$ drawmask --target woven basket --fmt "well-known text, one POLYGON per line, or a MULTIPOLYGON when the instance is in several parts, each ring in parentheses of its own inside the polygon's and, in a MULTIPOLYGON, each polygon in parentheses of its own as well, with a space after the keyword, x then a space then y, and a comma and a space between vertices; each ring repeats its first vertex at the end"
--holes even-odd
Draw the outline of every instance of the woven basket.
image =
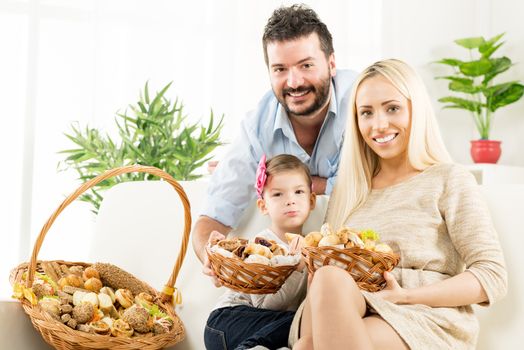
MULTIPOLYGON (((25 299, 21 300, 22 307, 29 316, 33 325, 41 334, 45 341, 57 349, 63 350, 106 349, 157 349, 176 344, 185 338, 185 332, 182 322, 173 310, 173 306, 168 302, 172 296, 160 293, 151 288, 154 297, 158 297, 159 301, 155 302, 173 319, 173 326, 170 332, 163 334, 151 336, 141 336, 129 338, 121 337, 113 337, 87 333, 72 329, 53 318, 38 305, 33 305, 25 299)), ((167 290, 173 288, 186 253, 191 225, 190 205, 187 197, 182 187, 167 173, 155 167, 135 165, 112 169, 88 181, 82 185, 73 193, 65 199, 44 225, 35 243, 32 255, 29 263, 23 263, 13 270, 10 277, 11 283, 22 283, 22 274, 28 270, 26 287, 32 287, 36 271, 41 269, 41 262, 36 259, 46 234, 59 214, 74 200, 91 187, 106 179, 123 174, 133 172, 140 172, 152 174, 166 180, 177 192, 184 207, 185 217, 185 227, 179 254, 172 272, 166 285, 167 290)), ((80 262, 69 262, 57 260, 51 262, 68 266, 80 265, 84 267, 90 266, 92 264, 80 262)))
POLYGON ((230 258, 210 251, 209 247, 206 247, 207 254, 213 271, 224 285, 234 290, 250 294, 269 294, 276 293, 292 272, 296 269, 296 265, 271 266, 255 263, 247 263, 238 258, 230 258))
POLYGON ((392 253, 382 253, 356 247, 342 249, 325 245, 324 247, 304 247, 301 252, 305 258, 309 273, 313 273, 319 268, 326 265, 330 265, 337 266, 346 270, 353 278, 361 289, 371 292, 375 292, 384 288, 386 283, 383 274, 386 271, 391 271, 399 262, 399 255, 392 253))

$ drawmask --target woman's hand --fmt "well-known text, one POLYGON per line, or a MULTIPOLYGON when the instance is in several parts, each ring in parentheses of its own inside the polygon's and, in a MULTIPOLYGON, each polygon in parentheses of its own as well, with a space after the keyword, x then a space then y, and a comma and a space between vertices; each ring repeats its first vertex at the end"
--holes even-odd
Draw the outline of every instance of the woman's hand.
POLYGON ((376 295, 380 297, 385 300, 389 301, 396 304, 405 304, 407 300, 407 290, 401 287, 398 283, 392 273, 386 271, 384 273, 384 277, 386 281, 386 287, 382 290, 378 292, 374 293, 376 295))

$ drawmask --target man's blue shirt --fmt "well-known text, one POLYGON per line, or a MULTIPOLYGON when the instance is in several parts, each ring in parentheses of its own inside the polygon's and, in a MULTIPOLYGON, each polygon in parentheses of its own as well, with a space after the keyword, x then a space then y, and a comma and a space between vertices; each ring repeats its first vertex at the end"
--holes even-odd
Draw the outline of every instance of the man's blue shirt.
POLYGON ((340 151, 342 145, 348 110, 348 105, 350 90, 357 73, 346 70, 337 70, 336 76, 332 80, 331 89, 332 93, 328 113, 323 123, 311 156, 306 152, 298 143, 290 121, 285 110, 275 97, 273 91, 266 93, 255 110, 249 113, 241 123, 240 133, 231 146, 228 153, 219 163, 210 181, 206 205, 201 214, 214 219, 227 226, 236 227, 244 211, 250 202, 256 198, 256 193, 254 189, 256 166, 264 153, 268 159, 280 154, 291 154, 296 156, 309 167, 312 175, 327 178, 326 194, 331 193, 338 168, 340 151))

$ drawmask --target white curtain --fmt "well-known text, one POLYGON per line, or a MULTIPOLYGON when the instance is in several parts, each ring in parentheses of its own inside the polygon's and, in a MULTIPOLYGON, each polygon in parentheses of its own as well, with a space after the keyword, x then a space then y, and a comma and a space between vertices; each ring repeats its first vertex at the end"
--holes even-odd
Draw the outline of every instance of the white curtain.
MULTIPOLYGON (((57 151, 71 148, 72 144, 62 133, 69 132, 72 121, 98 128, 113 133, 115 112, 134 102, 147 80, 154 91, 173 81, 169 96, 183 99, 189 119, 207 121, 211 107, 216 115, 226 114, 223 141, 231 141, 236 134, 238 124, 245 112, 255 107, 257 101, 269 87, 261 46, 263 28, 273 9, 291 1, 220 0, 172 1, 166 0, 0 0, 0 99, 2 107, 0 147, 3 163, 0 179, 3 188, 0 212, 0 297, 11 294, 7 279, 10 268, 29 258, 33 243, 42 226, 63 199, 80 185, 73 171, 57 172, 57 163, 64 158, 57 151)), ((320 1, 304 1, 316 10, 333 34, 338 67, 358 70, 380 57, 381 1, 320 1)), ((95 219, 86 203, 75 202, 62 213, 48 234, 39 257, 83 261, 88 251, 90 236, 95 219)), ((216 151, 218 159, 225 148, 216 151)))

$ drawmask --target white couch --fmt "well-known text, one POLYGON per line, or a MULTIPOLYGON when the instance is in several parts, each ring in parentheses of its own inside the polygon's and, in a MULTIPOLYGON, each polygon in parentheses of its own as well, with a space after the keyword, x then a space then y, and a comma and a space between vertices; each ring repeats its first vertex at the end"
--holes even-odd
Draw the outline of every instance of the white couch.
MULTIPOLYGON (((167 279, 178 253, 183 221, 182 206, 174 190, 165 182, 137 182, 120 184, 107 192, 98 217, 90 261, 109 261, 128 270, 157 288, 161 287, 167 279)), ((491 308, 477 308, 481 326, 481 332, 478 349, 519 349, 524 342, 524 302, 520 297, 524 291, 524 274, 521 267, 524 263, 524 255, 520 251, 524 245, 523 233, 524 185, 482 187, 487 200, 506 255, 510 280, 508 297, 491 308)), ((201 272, 201 266, 190 245, 176 285, 181 290, 184 304, 176 309, 186 328, 186 339, 173 348, 178 349, 203 349, 203 331, 206 319, 216 300, 223 290, 214 288, 209 281, 201 272)), ((45 349, 49 348, 39 337, 20 307, 13 301, 0 301, 0 343, 2 348, 23 349, 45 349)), ((248 210, 235 234, 244 235, 257 232, 267 226, 267 219, 258 214, 253 204, 248 210)), ((193 219, 202 205, 207 185, 205 179, 194 182, 182 182, 192 206, 193 219)), ((306 224, 305 232, 320 226, 326 207, 327 197, 320 196, 317 207, 306 224)))

